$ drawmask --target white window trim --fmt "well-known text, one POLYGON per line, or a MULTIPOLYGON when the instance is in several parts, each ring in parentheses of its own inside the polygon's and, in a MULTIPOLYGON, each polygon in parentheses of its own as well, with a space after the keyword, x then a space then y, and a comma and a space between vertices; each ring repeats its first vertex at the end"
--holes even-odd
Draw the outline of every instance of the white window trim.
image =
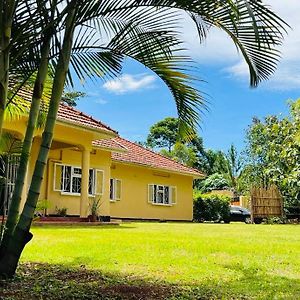
MULTIPOLYGON (((92 194, 88 194, 89 197, 94 197, 98 195, 103 195, 104 193, 104 181, 105 183, 104 176, 104 170, 99 168, 91 168, 88 170, 93 170, 93 179, 94 185, 92 188, 92 194), (102 189, 101 193, 96 193, 96 189, 97 187, 95 186, 97 181, 96 180, 97 172, 102 172, 102 189)), ((78 168, 82 170, 81 166, 59 163, 55 163, 54 166, 53 185, 53 191, 60 192, 61 195, 72 196, 80 197, 82 193, 77 193, 64 191, 61 189, 57 189, 55 185, 56 183, 56 169, 57 165, 62 166, 63 170, 61 171, 64 172, 64 167, 71 167, 71 185, 72 183, 72 178, 74 177, 81 178, 83 174, 73 174, 72 176, 73 170, 74 168, 78 168)))
POLYGON ((105 174, 103 169, 95 168, 94 171, 94 192, 93 196, 103 195, 104 194, 105 186, 104 187, 105 179, 105 174), (102 173, 102 188, 101 192, 97 193, 97 188, 96 183, 98 182, 97 177, 97 173, 100 172, 102 173))
POLYGON ((177 187, 175 186, 167 185, 152 183, 153 184, 148 184, 148 203, 152 204, 150 205, 160 206, 164 206, 169 207, 177 204, 177 187), (164 191, 165 187, 168 187, 169 189, 169 202, 171 203, 158 203, 153 201, 157 198, 156 197, 154 194, 154 186, 162 186, 163 188, 163 196, 165 192, 164 191), (176 192, 175 193, 176 196, 175 199, 173 199, 172 192, 173 188, 176 192), (150 195, 150 187, 152 187, 152 195, 150 195))
MULTIPOLYGON (((110 185, 111 183, 111 179, 113 182, 113 199, 110 198, 110 203, 111 202, 116 202, 121 200, 122 196, 122 180, 117 178, 110 178, 110 185), (120 183, 120 198, 117 198, 116 195, 116 187, 115 189, 116 183, 118 180, 120 183)), ((108 196, 110 197, 110 195, 108 196)))

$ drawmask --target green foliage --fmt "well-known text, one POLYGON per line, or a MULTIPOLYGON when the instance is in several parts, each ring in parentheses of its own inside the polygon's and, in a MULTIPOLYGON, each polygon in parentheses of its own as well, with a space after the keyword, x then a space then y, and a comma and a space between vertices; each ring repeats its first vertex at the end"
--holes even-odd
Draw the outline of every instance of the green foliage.
POLYGON ((201 187, 201 191, 205 193, 205 192, 209 192, 213 190, 218 190, 229 189, 230 185, 228 178, 222 174, 216 173, 209 176, 201 182, 200 187, 201 187))
POLYGON ((69 210, 65 207, 59 208, 57 206, 55 210, 57 215, 63 217, 65 217, 67 214, 67 210, 69 210))
POLYGON ((147 145, 152 148, 167 148, 170 153, 172 148, 173 147, 178 139, 179 122, 177 118, 169 117, 166 118, 156 123, 150 127, 150 132, 147 138, 147 145))
POLYGON ((217 151, 209 149, 205 151, 204 156, 202 161, 201 163, 203 171, 208 175, 211 175, 215 173, 219 173, 222 174, 227 173, 227 163, 225 154, 221 151, 217 151))
POLYGON ((22 142, 18 139, 12 134, 8 132, 3 132, 0 141, 0 155, 9 155, 20 154, 22 147, 22 142))
POLYGON ((180 143, 176 143, 173 148, 170 152, 165 149, 163 149, 159 152, 163 155, 173 159, 178 162, 186 165, 192 167, 196 164, 197 160, 197 155, 195 149, 192 147, 188 147, 187 145, 180 143))
POLYGON ((287 219, 283 217, 271 217, 269 218, 264 218, 262 222, 262 224, 267 224, 271 225, 276 224, 285 224, 287 223, 287 219))
MULTIPOLYGON (((37 214, 40 215, 40 214, 45 215, 46 210, 50 208, 51 206, 50 202, 46 199, 42 199, 38 201, 37 204, 35 211, 36 216, 37 214)), ((61 211, 60 212, 61 214, 61 211)))
POLYGON ((235 191, 239 190, 239 184, 238 186, 239 176, 241 171, 243 167, 243 163, 242 159, 234 145, 232 144, 226 155, 227 165, 227 174, 230 181, 230 185, 235 191))
POLYGON ((62 100, 62 101, 66 103, 66 104, 70 106, 75 107, 77 106, 77 102, 78 100, 86 95, 86 93, 79 91, 66 91, 63 93, 62 100))
POLYGON ((267 186, 271 184, 277 185, 284 197, 287 205, 300 205, 300 189, 299 185, 300 177, 300 145, 299 141, 300 123, 300 99, 295 102, 290 102, 290 116, 284 118, 276 116, 267 116, 264 120, 254 119, 247 133, 247 148, 246 152, 248 156, 248 164, 242 174, 244 182, 248 182, 249 186, 254 185, 258 185, 267 186))
POLYGON ((101 197, 102 196, 98 197, 94 196, 96 197, 91 197, 89 202, 89 206, 90 214, 93 216, 97 216, 99 215, 99 211, 102 203, 101 201, 101 197))
POLYGON ((213 194, 196 194, 194 201, 193 214, 193 218, 196 222, 211 221, 221 221, 221 220, 225 221, 229 219, 230 213, 230 207, 229 209, 230 202, 230 198, 225 196, 213 194))
POLYGON ((154 148, 164 148, 159 152, 164 155, 188 166, 197 168, 202 163, 199 163, 202 158, 205 151, 203 147, 203 143, 202 138, 195 133, 191 134, 189 141, 185 140, 182 136, 179 135, 179 120, 176 118, 168 117, 156 123, 150 128, 150 132, 147 138, 147 142, 143 145, 140 141, 140 144, 147 147, 154 148))

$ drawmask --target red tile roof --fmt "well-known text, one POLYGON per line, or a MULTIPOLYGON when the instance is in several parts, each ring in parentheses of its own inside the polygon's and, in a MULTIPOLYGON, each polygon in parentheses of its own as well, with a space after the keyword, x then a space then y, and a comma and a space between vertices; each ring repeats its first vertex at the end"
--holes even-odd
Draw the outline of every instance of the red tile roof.
POLYGON ((96 129, 103 130, 116 134, 118 132, 112 129, 108 126, 92 117, 87 115, 80 111, 74 108, 67 105, 61 103, 59 108, 58 115, 58 120, 65 122, 70 122, 77 125, 87 127, 92 129, 96 129))
MULTIPOLYGON (((94 146, 115 150, 118 152, 112 152, 112 159, 119 162, 126 162, 146 166, 151 168, 160 169, 187 174, 198 177, 205 176, 201 172, 195 169, 188 167, 162 155, 154 152, 141 146, 120 137, 117 137, 109 140, 97 140, 92 142, 94 146)), ((89 128, 103 131, 103 130, 116 135, 117 132, 106 125, 90 116, 87 115, 76 109, 61 103, 58 112, 58 120, 89 128)), ((31 95, 27 92, 22 92, 20 96, 29 101, 31 100, 31 95)))
MULTIPOLYGON (((112 133, 117 134, 117 131, 114 130, 105 124, 82 112, 72 107, 62 103, 60 103, 57 119, 63 122, 68 122, 89 128, 98 130, 107 131, 112 133)), ((29 102, 31 102, 31 91, 25 90, 21 90, 18 92, 18 96, 25 100, 29 102)))
POLYGON ((186 166, 173 160, 162 155, 154 152, 139 145, 129 141, 120 137, 113 138, 113 140, 129 150, 123 153, 112 153, 112 158, 114 161, 131 163, 146 166, 152 168, 159 169, 163 169, 167 171, 176 172, 187 174, 199 177, 204 176, 204 174, 197 170, 186 166))

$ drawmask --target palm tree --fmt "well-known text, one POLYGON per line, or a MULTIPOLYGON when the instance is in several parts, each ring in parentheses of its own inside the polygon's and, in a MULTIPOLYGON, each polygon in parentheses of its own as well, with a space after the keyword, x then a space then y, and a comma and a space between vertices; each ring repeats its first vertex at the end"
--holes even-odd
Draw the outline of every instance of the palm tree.
MULTIPOLYGON (((192 61, 180 53, 182 42, 177 24, 179 16, 177 11, 183 11, 191 17, 198 30, 200 41, 205 38, 211 26, 218 27, 227 33, 241 52, 249 67, 250 75, 250 85, 255 86, 262 80, 266 79, 274 72, 279 55, 275 48, 281 43, 286 24, 270 10, 264 6, 260 0, 216 1, 200 0, 196 1, 172 0, 126 0, 121 2, 116 0, 106 1, 82 1, 68 0, 55 7, 55 16, 59 21, 50 23, 55 28, 56 36, 51 41, 54 45, 54 52, 47 58, 53 62, 52 66, 54 76, 52 93, 45 127, 39 152, 25 206, 18 222, 11 235, 0 260, 0 274, 13 275, 23 249, 32 237, 30 228, 41 185, 42 178, 53 136, 53 131, 60 101, 65 83, 72 84, 72 78, 69 69, 70 59, 73 58, 71 66, 79 77, 112 76, 119 74, 124 57, 130 57, 140 62, 152 70, 166 83, 174 97, 178 110, 181 132, 193 132, 198 121, 198 110, 205 104, 202 95, 194 85, 196 78, 188 74, 192 61), (74 41, 75 28, 77 36, 74 41)), ((45 24, 37 24, 43 28, 45 24)))
MULTIPOLYGON (((9 76, 12 74, 16 75, 16 70, 23 64, 20 64, 20 59, 24 60, 26 56, 28 59, 28 53, 33 50, 33 44, 38 44, 40 32, 38 30, 37 24, 40 24, 40 11, 46 0, 17 0, 1 0, 0 3, 0 136, 1 138, 5 111, 7 106, 9 103, 9 97, 10 89, 13 85, 16 86, 16 81, 10 85, 9 76), (40 5, 34 5, 36 1, 40 5)), ((23 76, 32 70, 33 64, 27 64, 27 71, 23 70, 23 76)), ((34 51, 30 54, 33 55, 34 51)))
MULTIPOLYGON (((34 77, 34 84, 28 120, 25 136, 21 153, 20 163, 16 180, 14 192, 10 204, 6 224, 6 229, 1 241, 0 254, 5 251, 12 234, 15 228, 19 215, 19 208, 27 170, 27 167, 33 142, 34 128, 35 130, 40 110, 40 105, 46 83, 51 46, 51 42, 53 34, 52 26, 49 26, 49 23, 53 22, 54 16, 54 10, 55 6, 49 11, 44 7, 41 8, 41 18, 45 25, 46 29, 41 35, 41 45, 36 46, 34 45, 37 51, 33 52, 29 52, 30 57, 25 61, 25 68, 28 62, 33 62, 38 61, 33 65, 37 67, 37 72, 34 77), (40 55, 36 57, 36 53, 40 53, 40 55)), ((25 83, 25 88, 28 88, 28 80, 30 83, 31 76, 35 69, 36 68, 26 68, 25 83)), ((24 85, 17 86, 17 91, 24 89, 24 85)), ((18 70, 17 74, 21 73, 24 77, 24 73, 18 70)))

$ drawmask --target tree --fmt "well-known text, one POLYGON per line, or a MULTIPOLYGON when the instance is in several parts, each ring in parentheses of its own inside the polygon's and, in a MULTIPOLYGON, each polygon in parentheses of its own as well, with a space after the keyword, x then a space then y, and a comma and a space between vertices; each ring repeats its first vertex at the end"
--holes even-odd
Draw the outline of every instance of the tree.
POLYGON ((77 106, 77 102, 80 98, 85 96, 86 94, 84 92, 76 91, 66 91, 63 93, 62 100, 62 101, 66 103, 66 104, 70 106, 75 107, 77 106))
POLYGON ((224 174, 228 172, 228 163, 225 155, 222 151, 218 150, 207 149, 209 150, 205 150, 204 154, 203 159, 201 162, 202 166, 201 164, 202 169, 207 175, 211 175, 216 173, 220 174, 224 174))
POLYGON ((214 173, 206 178, 202 183, 201 186, 201 191, 204 192, 209 192, 213 190, 218 190, 229 189, 230 185, 230 183, 224 174, 222 174, 214 173))
MULTIPOLYGON (((205 37, 210 27, 215 26, 225 31, 240 50, 249 67, 250 75, 250 83, 253 87, 272 74, 276 67, 278 55, 274 48, 281 43, 283 30, 286 24, 259 1, 251 1, 241 0, 234 3, 230 0, 219 2, 195 1, 191 2, 181 1, 144 0, 136 1, 129 0, 120 2, 114 0, 103 2, 79 1, 72 0, 68 1, 38 1, 36 6, 39 17, 44 14, 51 19, 49 24, 38 20, 30 23, 36 26, 32 33, 33 40, 39 41, 40 36, 45 36, 50 27, 62 38, 50 39, 55 47, 47 59, 53 62, 53 87, 42 142, 24 209, 15 227, 11 231, 9 239, 1 253, 0 274, 13 275, 23 248, 32 237, 30 229, 35 207, 38 199, 42 178, 53 136, 54 126, 65 83, 73 83, 69 66, 73 49, 78 55, 73 59, 72 67, 80 79, 106 75, 113 76, 118 75, 124 57, 128 56, 140 62, 155 72, 167 85, 174 97, 177 106, 179 118, 179 132, 194 133, 197 122, 198 108, 204 103, 203 97, 193 85, 195 77, 188 75, 190 60, 184 56, 178 54, 182 43, 174 25, 179 20, 175 10, 186 10, 196 24, 201 41, 205 37), (75 27, 77 38, 73 41, 75 27), (103 40, 96 37, 99 32, 103 40), (109 41, 104 47, 102 41, 109 41)), ((1 69, 0 106, 0 128, 2 128, 1 112, 6 103, 7 94, 9 62, 9 49, 11 26, 14 10, 14 1, 7 0, 7 8, 1 1, 0 22, 2 36, 0 56, 1 69)), ((41 44, 37 44, 40 50, 48 47, 43 38, 41 44)), ((34 70, 40 70, 41 63, 37 63, 34 70)), ((31 5, 24 5, 24 9, 31 9, 31 5)), ((38 97, 41 91, 39 82, 38 97)), ((30 11, 28 20, 32 20, 30 11)), ((24 4, 21 0, 18 4, 24 4)))
POLYGON ((238 190, 238 178, 242 169, 243 165, 243 163, 241 157, 240 157, 238 152, 234 145, 232 144, 229 149, 226 156, 227 164, 227 170, 228 178, 230 182, 230 186, 236 191, 238 190))
POLYGON ((165 149, 161 149, 160 153, 167 157, 171 158, 177 161, 178 162, 186 165, 192 167, 196 164, 197 160, 197 157, 196 150, 193 148, 181 143, 176 143, 173 148, 170 152, 165 149))
POLYGON ((150 127, 150 132, 147 138, 147 145, 152 148, 167 148, 168 153, 171 153, 172 148, 178 140, 179 138, 178 134, 179 128, 179 120, 176 118, 172 117, 168 117, 156 123, 150 127))
POLYGON ((179 162, 191 167, 196 167, 202 164, 198 161, 200 161, 205 151, 203 146, 203 142, 202 138, 195 133, 191 135, 188 141, 183 138, 179 133, 179 122, 178 118, 168 117, 151 126, 145 145, 146 147, 155 148, 161 148, 160 153, 167 157, 171 158, 179 162))
POLYGON ((290 110, 290 114, 288 117, 268 116, 261 120, 254 118, 247 132, 247 146, 246 150, 247 158, 247 163, 245 170, 242 174, 243 180, 247 182, 248 188, 254 185, 258 185, 266 187, 272 184, 277 185, 284 197, 286 205, 296 206, 300 204, 300 190, 299 186, 300 174, 300 145, 299 141, 300 123, 300 99, 289 104, 290 110))

